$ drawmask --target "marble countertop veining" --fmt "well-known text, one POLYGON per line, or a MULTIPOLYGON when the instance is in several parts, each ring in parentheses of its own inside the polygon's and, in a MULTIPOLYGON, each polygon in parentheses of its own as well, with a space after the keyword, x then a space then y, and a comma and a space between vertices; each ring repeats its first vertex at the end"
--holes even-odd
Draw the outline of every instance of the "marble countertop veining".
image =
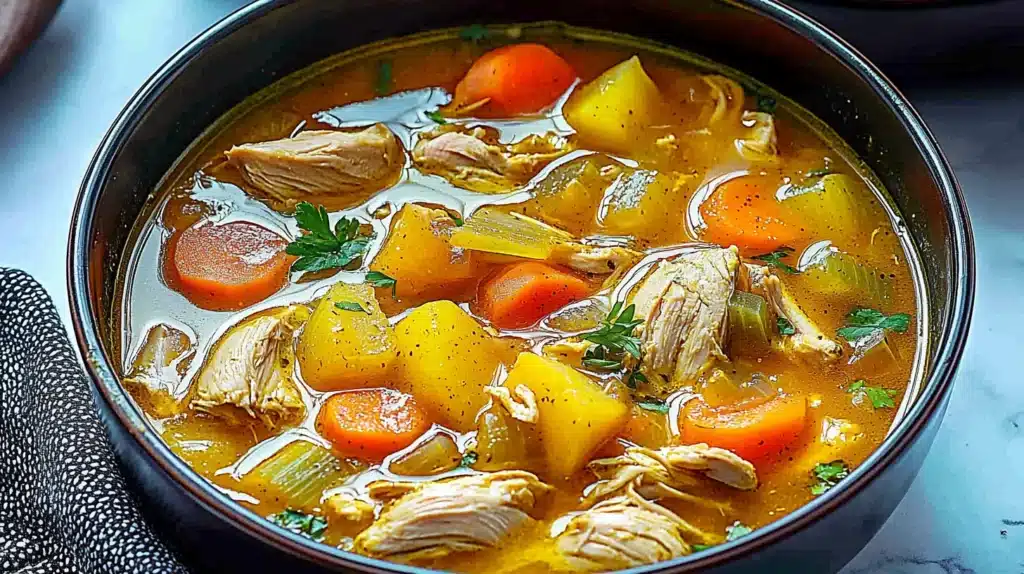
MULTIPOLYGON (((1020 285, 1024 277, 1024 84, 1024 78, 995 87, 979 87, 959 81, 946 88, 911 89, 908 93, 944 147, 965 191, 973 219, 977 244, 978 290, 973 328, 948 411, 923 469, 900 506, 875 539, 843 570, 843 574, 1024 574, 1024 384, 1019 384, 1024 365, 1020 331, 1024 321, 1024 303, 1020 285)), ((244 4, 244 0, 102 0, 67 0, 49 30, 0 83, 0 265, 21 268, 35 276, 53 296, 64 319, 69 319, 64 272, 67 227, 81 176, 107 127, 137 88, 172 53, 215 20, 244 4)))

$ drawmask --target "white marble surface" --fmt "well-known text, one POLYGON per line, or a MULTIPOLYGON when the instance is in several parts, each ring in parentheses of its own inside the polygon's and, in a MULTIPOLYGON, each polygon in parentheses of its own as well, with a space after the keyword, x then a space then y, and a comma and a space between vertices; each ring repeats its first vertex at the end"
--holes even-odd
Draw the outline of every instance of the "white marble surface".
MULTIPOLYGON (((966 192, 975 226, 978 251, 978 296, 974 326, 947 415, 924 468, 900 507, 871 544, 844 570, 844 574, 890 573, 899 574, 1024 574, 1024 386, 1020 382, 1024 364, 1020 342, 1024 316, 1019 282, 1024 276, 1024 81, 994 89, 978 89, 960 84, 945 89, 909 92, 944 146, 966 192)), ((243 4, 245 0, 66 0, 52 26, 0 84, 0 265, 21 268, 35 276, 52 294, 63 317, 68 318, 64 269, 67 228, 79 181, 98 142, 122 106, 163 60, 212 22, 243 4)))

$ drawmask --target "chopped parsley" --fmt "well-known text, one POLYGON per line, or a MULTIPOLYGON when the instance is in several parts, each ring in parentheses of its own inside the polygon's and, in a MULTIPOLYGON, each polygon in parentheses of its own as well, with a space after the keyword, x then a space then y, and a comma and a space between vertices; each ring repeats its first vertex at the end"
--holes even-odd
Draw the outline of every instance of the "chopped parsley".
POLYGON ((780 334, 784 336, 794 335, 796 331, 794 327, 789 320, 784 317, 777 317, 777 327, 780 334))
POLYGON ((633 369, 630 372, 625 381, 628 388, 635 390, 639 383, 647 383, 648 381, 647 377, 641 372, 638 365, 633 369))
POLYGON ((847 325, 837 330, 837 334, 851 343, 855 343, 880 331, 892 331, 903 333, 909 329, 910 315, 903 313, 899 313, 887 316, 877 310, 868 308, 856 308, 846 317, 847 325))
POLYGON ((850 471, 848 466, 843 460, 835 460, 828 463, 817 463, 812 471, 812 475, 818 482, 810 487, 811 493, 816 496, 823 494, 839 483, 839 481, 848 476, 850 471))
POLYGON ((639 408, 650 411, 663 414, 668 414, 670 411, 668 404, 663 400, 651 397, 647 397, 637 401, 636 404, 639 408))
POLYGON ((730 542, 752 533, 754 529, 736 520, 732 525, 726 527, 726 541, 730 542))
POLYGON ((478 458, 478 452, 470 450, 463 455, 459 465, 460 468, 470 468, 477 462, 478 458))
POLYGON ((854 393, 862 392, 866 395, 875 409, 886 408, 895 408, 895 404, 893 397, 899 392, 893 389, 888 389, 877 387, 868 386, 864 380, 857 380, 847 388, 847 392, 854 393))
POLYGON ((369 314, 369 311, 363 307, 360 303, 352 301, 339 301, 335 303, 335 307, 341 310, 359 312, 369 314))
POLYGON ((769 95, 758 93, 760 94, 756 94, 757 110, 764 113, 773 114, 776 112, 777 106, 777 102, 775 98, 769 95))
POLYGON ((473 24, 462 29, 459 34, 460 39, 478 44, 483 41, 489 38, 491 33, 487 28, 480 24, 473 24))
POLYGON ((359 220, 352 218, 341 217, 332 230, 327 211, 323 206, 315 207, 307 202, 301 202, 296 207, 295 217, 298 227, 305 232, 286 247, 286 253, 300 257, 291 266, 292 271, 315 272, 344 267, 363 256, 369 244, 370 237, 361 233, 359 220))
POLYGON ((378 62, 377 73, 375 87, 375 93, 379 96, 383 96, 387 95, 391 92, 393 83, 393 66, 391 60, 384 59, 378 62))
POLYGON ((425 116, 429 119, 440 125, 444 125, 448 123, 444 116, 438 110, 434 110, 425 112, 425 116))
POLYGON ((464 221, 459 215, 450 213, 449 215, 453 220, 456 226, 459 227, 463 226, 465 222, 464 221))
POLYGON ((366 274, 365 279, 366 283, 379 288, 386 288, 390 287, 392 291, 392 297, 397 298, 397 280, 379 271, 371 271, 366 274))
POLYGON ((691 544, 691 548, 693 552, 698 552, 706 550, 714 546, 709 544, 691 544))
POLYGON ((767 266, 777 268, 789 274, 797 274, 798 270, 781 260, 792 254, 793 248, 786 246, 782 246, 770 253, 762 254, 751 258, 757 260, 764 262, 767 266))
POLYGON ((303 513, 303 512, 289 508, 279 513, 268 516, 268 520, 277 525, 285 529, 310 538, 315 541, 320 541, 322 540, 328 524, 325 518, 316 515, 303 513))

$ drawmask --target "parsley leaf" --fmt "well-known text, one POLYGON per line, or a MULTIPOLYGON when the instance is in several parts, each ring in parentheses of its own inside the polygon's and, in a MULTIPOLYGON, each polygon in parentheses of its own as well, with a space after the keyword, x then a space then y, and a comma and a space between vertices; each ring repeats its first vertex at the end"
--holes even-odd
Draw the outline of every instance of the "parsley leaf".
POLYGON ((375 93, 379 96, 385 96, 391 92, 393 83, 392 64, 390 60, 385 59, 378 62, 376 81, 375 88, 375 93))
POLYGON ((462 40, 472 42, 477 44, 490 37, 490 32, 487 28, 480 24, 473 24, 464 28, 460 31, 459 36, 462 40))
POLYGON ((710 544, 691 544, 691 548, 693 552, 698 552, 706 550, 714 546, 710 544))
POLYGON ((459 464, 459 467, 464 468, 470 468, 477 462, 478 458, 478 452, 470 450, 465 453, 462 458, 459 464))
POLYGON ((726 541, 730 542, 752 533, 754 529, 738 521, 737 521, 726 528, 726 541))
POLYGON ((352 301, 339 301, 335 303, 335 307, 341 310, 350 311, 361 312, 369 314, 369 311, 364 308, 360 303, 352 301))
POLYGON ((818 480, 817 484, 812 485, 810 489, 812 494, 816 496, 823 494, 838 484, 838 482, 849 475, 850 470, 847 464, 841 460, 835 460, 828 463, 820 463, 816 464, 812 471, 812 476, 818 480))
POLYGON ((775 98, 769 95, 761 94, 756 94, 757 104, 757 110, 764 113, 773 114, 776 112, 777 106, 777 102, 775 98))
POLYGON ((397 280, 379 271, 371 271, 366 274, 365 278, 365 282, 375 287, 384 288, 390 287, 392 291, 392 297, 397 298, 397 280))
POLYGON ((625 382, 628 388, 636 390, 638 383, 647 383, 648 381, 647 377, 639 370, 639 365, 631 370, 625 382))
POLYGON ((448 123, 444 116, 442 115, 440 111, 435 110, 425 112, 425 116, 429 119, 440 125, 444 125, 448 123))
POLYGON ((671 411, 668 405, 665 401, 655 398, 644 398, 646 399, 636 401, 636 404, 639 408, 650 411, 663 414, 667 414, 671 411))
POLYGON ((864 380, 857 380, 847 388, 847 392, 854 393, 862 392, 868 397, 874 409, 885 408, 895 408, 895 404, 893 397, 897 394, 897 390, 868 386, 864 380))
POLYGON ((868 308, 856 308, 847 315, 847 326, 837 330, 837 334, 852 343, 870 336, 881 330, 888 330, 903 333, 909 329, 910 315, 903 313, 899 313, 887 316, 877 310, 868 308))
POLYGON ((628 354, 637 359, 641 358, 640 339, 632 335, 634 329, 641 324, 642 320, 634 319, 635 306, 631 304, 623 309, 622 301, 614 303, 599 329, 583 334, 581 339, 595 343, 601 350, 601 356, 596 358, 604 359, 606 355, 612 356, 628 354))
POLYGON ((286 248, 286 253, 300 257, 290 266, 293 271, 315 272, 343 267, 362 257, 369 245, 370 237, 360 234, 360 222, 353 218, 340 218, 332 231, 326 209, 322 206, 316 207, 307 202, 301 202, 296 207, 295 216, 298 227, 307 232, 290 243, 286 248))
POLYGON ((328 524, 325 518, 316 515, 308 514, 289 508, 279 513, 269 516, 268 520, 281 527, 298 534, 308 537, 315 541, 321 541, 328 524))
POLYGON ((764 262, 767 266, 777 268, 789 274, 798 274, 797 269, 782 261, 782 259, 789 256, 795 249, 787 246, 782 246, 770 253, 755 256, 751 258, 757 260, 764 262))
POLYGON ((796 332, 794 327, 789 320, 784 317, 777 317, 777 327, 780 335, 786 336, 790 335, 794 335, 796 332))
POLYGON ((449 215, 453 220, 454 221, 456 226, 458 227, 462 227, 465 223, 463 219, 457 214, 449 213, 449 215))

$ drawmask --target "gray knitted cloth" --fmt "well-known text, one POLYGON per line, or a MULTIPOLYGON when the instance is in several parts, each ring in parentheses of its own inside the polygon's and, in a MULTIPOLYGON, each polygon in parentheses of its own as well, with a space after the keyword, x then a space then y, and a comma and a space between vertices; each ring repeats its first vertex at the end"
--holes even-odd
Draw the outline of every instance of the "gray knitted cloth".
POLYGON ((64 574, 182 573, 186 571, 149 529, 127 491, 91 399, 89 384, 72 348, 52 302, 40 285, 24 272, 0 269, 0 573, 64 574))

